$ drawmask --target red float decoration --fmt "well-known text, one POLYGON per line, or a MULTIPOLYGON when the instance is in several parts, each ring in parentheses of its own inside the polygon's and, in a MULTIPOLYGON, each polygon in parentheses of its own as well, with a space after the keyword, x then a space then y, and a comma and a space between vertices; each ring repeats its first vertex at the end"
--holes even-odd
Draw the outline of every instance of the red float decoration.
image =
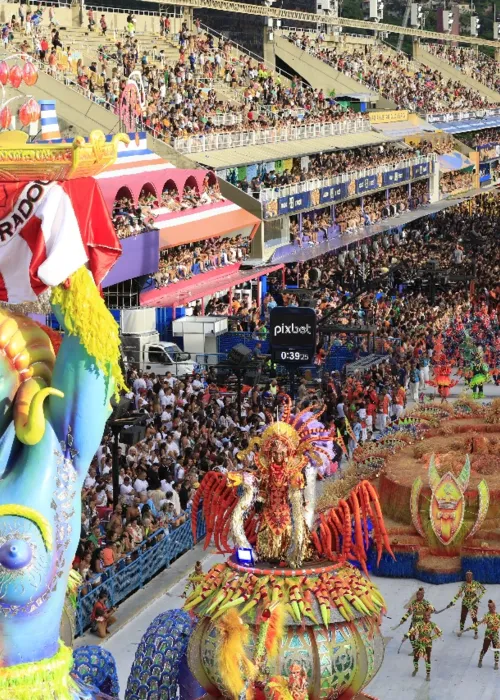
POLYGON ((9 75, 9 82, 12 87, 17 88, 19 87, 23 79, 23 75, 21 67, 17 65, 15 65, 10 68, 9 75))
POLYGON ((24 103, 21 107, 18 114, 19 119, 23 126, 26 126, 30 124, 32 120, 29 103, 24 103))
POLYGON ((4 106, 0 111, 0 129, 6 129, 10 126, 12 119, 12 114, 8 106, 4 106))
POLYGON ((41 113, 41 108, 38 102, 34 98, 30 98, 27 103, 27 107, 29 111, 31 118, 30 123, 34 123, 40 119, 41 113))
POLYGON ((37 82, 38 76, 38 70, 34 64, 27 60, 22 70, 22 78, 25 84, 29 86, 33 86, 37 82))
POLYGON ((4 61, 0 61, 0 83, 5 86, 7 84, 9 76, 9 68, 8 64, 4 61))

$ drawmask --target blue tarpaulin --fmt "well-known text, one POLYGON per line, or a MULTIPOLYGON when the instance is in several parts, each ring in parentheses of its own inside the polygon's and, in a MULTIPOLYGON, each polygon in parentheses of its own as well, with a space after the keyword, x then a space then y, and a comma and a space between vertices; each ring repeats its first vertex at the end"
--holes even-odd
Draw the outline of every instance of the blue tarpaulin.
POLYGON ((434 125, 439 129, 448 133, 455 134, 500 127, 500 115, 496 115, 488 118, 476 118, 468 120, 453 121, 445 123, 441 123, 434 125))
POLYGON ((464 155, 457 151, 448 154, 438 155, 438 158, 441 172, 449 172, 463 169, 472 165, 473 165, 472 161, 464 155))

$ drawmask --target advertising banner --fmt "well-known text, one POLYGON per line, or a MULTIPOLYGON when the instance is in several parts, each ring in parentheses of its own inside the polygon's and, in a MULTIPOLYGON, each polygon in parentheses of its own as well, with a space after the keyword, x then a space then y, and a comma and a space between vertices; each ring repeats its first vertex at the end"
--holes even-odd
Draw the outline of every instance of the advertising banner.
POLYGON ((382 186, 382 173, 376 174, 357 179, 355 185, 357 194, 364 194, 364 193, 372 190, 377 189, 382 186))
POLYGON ((349 182, 344 182, 338 184, 325 187, 320 189, 320 204, 327 204, 331 202, 339 201, 348 198, 348 190, 349 182))
POLYGON ((489 184, 489 183, 491 179, 491 164, 488 162, 484 163, 480 163, 480 183, 483 184, 489 184))
POLYGON ((369 112, 369 119, 371 124, 389 123, 393 122, 406 121, 408 120, 408 110, 389 110, 391 111, 369 112))
POLYGON ((412 177, 415 178, 423 177, 430 174, 430 162, 423 162, 425 163, 416 164, 412 166, 412 177))
POLYGON ((500 115, 500 108, 494 108, 485 110, 487 109, 472 110, 449 113, 431 114, 426 114, 426 119, 428 123, 444 123, 454 121, 462 121, 474 119, 481 119, 500 115))
POLYGON ((390 186, 398 184, 402 182, 408 181, 410 178, 410 167, 406 167, 395 170, 383 173, 382 177, 382 181, 384 186, 390 186))
POLYGON ((313 359, 316 343, 316 315, 315 310, 309 307, 276 307, 271 310, 270 317, 270 334, 269 338, 273 361, 285 364, 307 364, 313 359))

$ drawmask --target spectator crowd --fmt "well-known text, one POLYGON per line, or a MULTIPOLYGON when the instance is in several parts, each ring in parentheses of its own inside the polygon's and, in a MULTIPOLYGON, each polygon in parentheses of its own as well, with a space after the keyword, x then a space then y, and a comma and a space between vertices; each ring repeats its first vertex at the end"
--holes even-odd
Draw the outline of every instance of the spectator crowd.
POLYGON ((181 195, 172 181, 166 184, 160 197, 148 190, 144 189, 140 192, 137 207, 129 195, 120 190, 113 207, 112 220, 118 235, 121 239, 137 235, 156 227, 156 218, 161 214, 183 211, 219 202, 224 199, 221 193, 217 181, 209 182, 208 174, 204 180, 201 193, 195 185, 190 186, 186 184, 181 195))
POLYGON ((258 195, 262 189, 283 187, 313 180, 319 180, 382 166, 394 166, 418 155, 425 155, 423 149, 431 153, 433 149, 416 148, 388 143, 381 145, 319 153, 314 155, 293 159, 293 165, 291 169, 286 169, 281 172, 261 170, 262 172, 251 179, 250 183, 245 179, 237 181, 237 186, 247 192, 258 195))
POLYGON ((360 233, 365 226, 369 226, 391 217, 398 216, 409 210, 424 206, 429 203, 428 179, 412 182, 411 194, 409 197, 407 186, 395 187, 389 190, 389 199, 385 192, 365 195, 362 204, 359 198, 336 204, 334 216, 332 218, 331 207, 306 214, 302 220, 302 230, 300 230, 298 216, 292 216, 290 226, 290 241, 298 246, 311 245, 317 245, 326 240, 330 229, 336 227, 340 235, 348 235, 360 233))
POLYGON ((445 62, 448 63, 473 79, 498 92, 500 88, 500 73, 497 61, 480 51, 478 47, 467 47, 453 46, 445 44, 428 44, 423 48, 445 62))
POLYGON ((415 62, 401 51, 397 53, 385 51, 379 46, 367 46, 349 49, 345 46, 329 48, 315 37, 305 33, 301 35, 295 32, 288 35, 290 41, 339 71, 380 93, 385 97, 394 101, 400 108, 424 113, 451 112, 463 109, 477 109, 496 106, 483 97, 479 92, 460 83, 447 79, 439 71, 415 62))
POLYGON ((179 246, 161 251, 158 271, 154 276, 156 287, 164 287, 170 284, 189 279, 198 274, 221 268, 245 260, 248 254, 249 240, 240 236, 231 239, 227 238, 211 239, 179 246))
POLYGON ((500 156, 500 129, 496 128, 491 128, 475 132, 467 132, 460 135, 460 140, 469 146, 479 151, 480 161, 485 161, 500 156))
MULTIPOLYGON (((230 41, 220 37, 217 41, 211 34, 202 32, 198 24, 192 32, 184 22, 178 37, 178 57, 174 61, 160 45, 143 50, 135 34, 135 18, 130 14, 126 36, 113 44, 102 44, 95 59, 85 66, 83 55, 63 44, 62 29, 52 28, 50 43, 43 31, 33 35, 27 33, 24 38, 9 27, 9 38, 24 52, 33 56, 53 75, 76 83, 87 96, 117 111, 127 120, 132 119, 135 128, 147 128, 157 137, 169 143, 193 137, 354 120, 358 121, 364 117, 342 107, 326 94, 294 79, 283 78, 268 69, 266 65, 246 55, 238 55, 230 41), (124 93, 128 79, 132 74, 139 86, 139 92, 124 93)), ((173 38, 163 32, 172 46, 173 38)))
MULTIPOLYGON (((319 319, 331 314, 340 325, 374 324, 388 361, 345 381, 338 372, 325 373, 320 383, 311 387, 302 379, 295 399, 302 408, 314 397, 325 404, 324 422, 329 426, 336 425, 351 450, 345 419, 346 415, 360 441, 366 440, 396 417, 402 417, 408 399, 418 400, 429 376, 429 366, 437 333, 459 313, 467 314, 474 304, 490 310, 491 323, 498 334, 498 310, 500 299, 500 247, 498 243, 499 200, 492 193, 410 224, 393 236, 384 235, 357 243, 349 249, 286 267, 286 282, 310 288, 319 319), (422 266, 432 257, 439 265, 475 275, 478 282, 475 297, 471 299, 468 281, 437 287, 431 299, 423 281, 422 266)), ((108 570, 132 562, 142 547, 149 547, 185 522, 196 490, 207 471, 214 469, 222 471, 252 467, 252 454, 243 460, 238 454, 247 447, 249 439, 259 433, 269 419, 269 411, 279 405, 280 381, 270 375, 257 387, 244 386, 241 417, 237 408, 237 397, 227 380, 205 370, 186 377, 174 377, 169 371, 163 378, 129 368, 127 378, 130 419, 143 419, 145 437, 133 447, 121 444, 118 451, 119 503, 113 508, 111 437, 106 433, 87 476, 82 493, 82 535, 74 565, 84 578, 84 590, 89 590, 105 578, 108 570)), ((233 309, 238 317, 244 313, 257 339, 265 339, 264 320, 272 306, 298 303, 293 290, 284 290, 279 272, 264 300, 263 316, 253 300, 244 309, 239 301, 233 309)), ((331 349, 329 337, 319 332, 316 362, 323 365, 331 349)), ((341 333, 336 335, 333 346, 346 342, 341 333)), ((363 340, 355 347, 358 353, 367 348, 363 340)), ((265 362, 257 347, 253 355, 265 362)))

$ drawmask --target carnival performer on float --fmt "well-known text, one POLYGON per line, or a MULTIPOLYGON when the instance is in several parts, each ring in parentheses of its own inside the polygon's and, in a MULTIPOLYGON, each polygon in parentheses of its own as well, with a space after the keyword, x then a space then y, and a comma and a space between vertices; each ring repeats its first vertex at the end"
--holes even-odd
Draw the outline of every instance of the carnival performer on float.
POLYGON ((475 634, 474 638, 478 639, 477 624, 477 617, 480 600, 484 595, 486 591, 485 587, 480 583, 473 580, 473 575, 471 571, 466 572, 466 580, 460 587, 456 595, 445 609, 451 608, 459 599, 463 597, 460 621, 460 631, 458 634, 459 637, 464 631, 465 622, 469 613, 474 624, 475 634))
POLYGON ((472 377, 469 382, 469 385, 473 392, 475 399, 479 399, 484 398, 484 384, 490 380, 489 368, 487 363, 484 358, 483 350, 479 346, 476 356, 471 365, 471 369, 472 377))
MULTIPOLYGON (((486 624, 486 628, 484 640, 477 667, 481 668, 484 656, 492 644, 494 652, 494 670, 499 670, 500 650, 500 613, 496 613, 496 606, 493 600, 488 600, 488 613, 472 627, 467 628, 464 632, 474 628, 477 637, 477 629, 478 625, 486 624)), ((460 637, 463 632, 459 632, 460 637)))
POLYGON ((442 636, 442 631, 436 624, 431 621, 432 610, 428 609, 424 613, 422 621, 419 622, 405 634, 405 638, 409 638, 413 640, 412 642, 414 651, 414 669, 412 675, 413 677, 417 675, 420 657, 425 659, 426 677, 425 681, 430 681, 431 673, 431 664, 432 644, 434 640, 442 636))
MULTIPOLYGON (((411 616, 410 629, 414 629, 417 625, 423 621, 424 613, 428 610, 435 612, 434 606, 424 597, 425 593, 424 588, 420 587, 413 598, 409 603, 407 611, 403 616, 399 624, 392 627, 391 629, 395 630, 405 623, 407 619, 411 616)), ((415 650, 415 640, 410 636, 410 641, 414 650, 415 650)))

